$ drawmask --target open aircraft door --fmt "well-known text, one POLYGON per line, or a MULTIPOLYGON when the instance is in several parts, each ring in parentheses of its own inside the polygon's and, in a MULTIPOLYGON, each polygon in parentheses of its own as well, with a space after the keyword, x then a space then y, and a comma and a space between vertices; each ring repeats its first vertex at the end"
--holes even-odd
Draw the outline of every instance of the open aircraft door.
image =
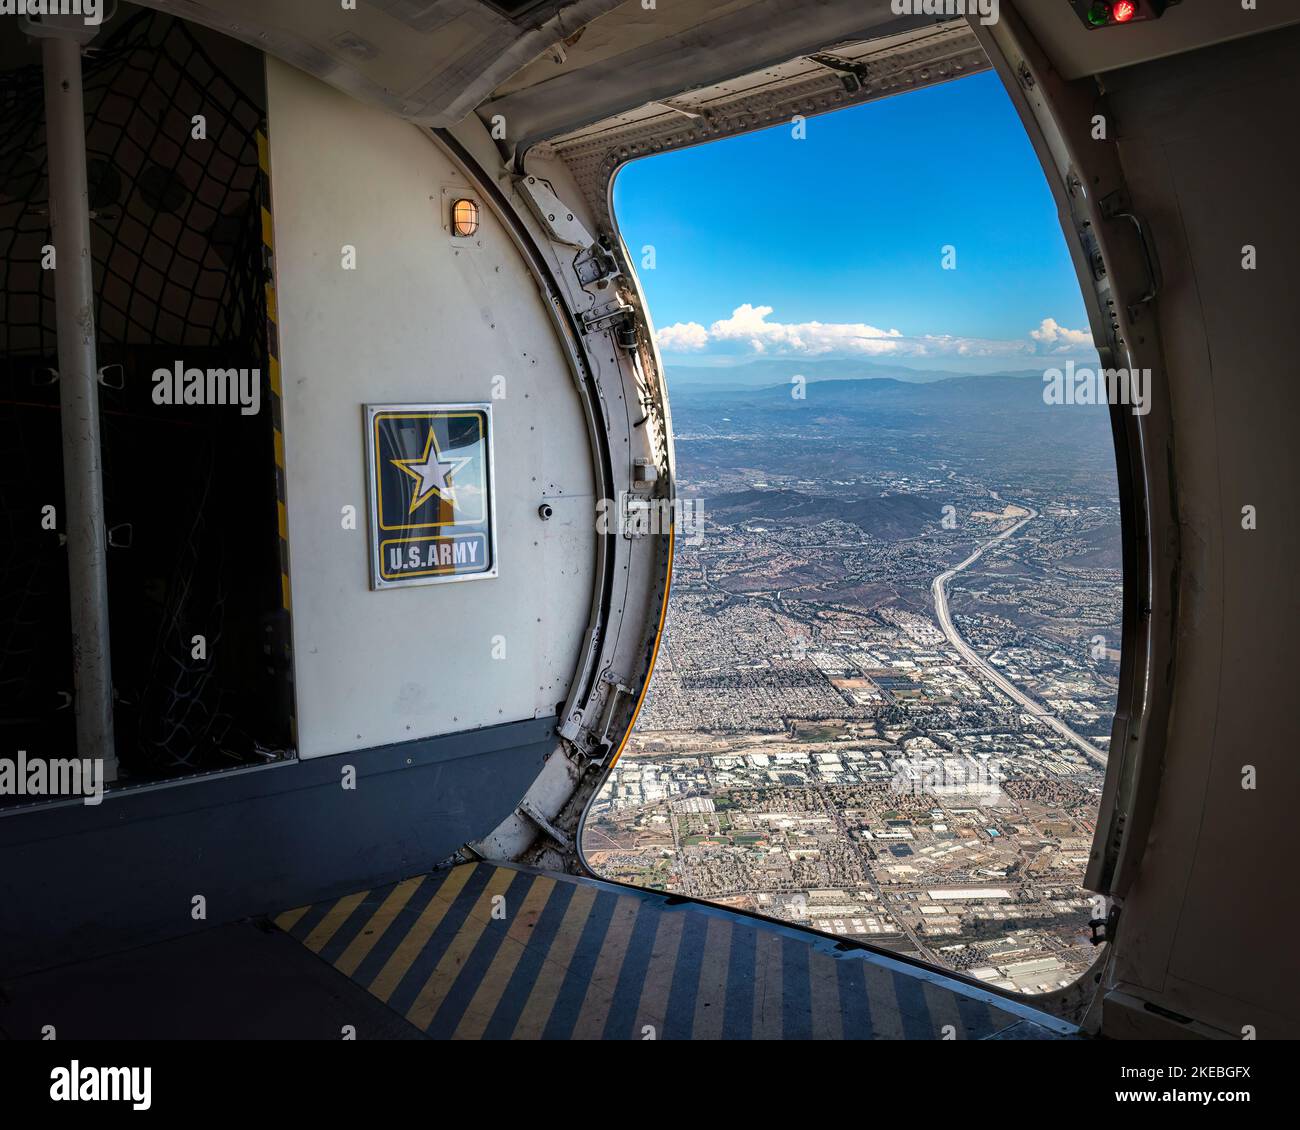
MULTIPOLYGON (((1288 862, 1298 720, 1284 679, 1294 667, 1293 581, 1296 387, 1285 329, 1293 323, 1295 132, 1300 11, 1266 15, 1236 4, 1179 4, 1140 27, 1087 29, 1075 5, 1001 1, 998 19, 937 19, 913 6, 843 0, 664 6, 655 24, 635 2, 323 6, 307 26, 297 4, 251 0, 205 5, 160 0, 128 13, 133 34, 83 65, 129 101, 146 97, 123 76, 160 72, 167 44, 149 38, 150 19, 175 14, 194 58, 220 57, 217 79, 246 82, 245 173, 241 215, 258 234, 247 326, 265 330, 268 407, 266 528, 279 562, 286 741, 262 764, 115 782, 104 805, 33 804, 0 819, 0 943, 10 976, 294 908, 328 922, 374 891, 450 862, 495 861, 576 874, 582 816, 627 738, 648 685, 665 620, 676 522, 672 425, 652 321, 610 208, 612 177, 626 161, 945 81, 993 64, 1016 105, 1055 196, 1104 368, 1152 374, 1149 411, 1111 408, 1123 517, 1125 593, 1119 698, 1087 886, 1104 898, 1094 928, 1107 947, 1085 979, 1037 1003, 1114 1035, 1300 1032, 1300 988, 1287 961, 1249 961, 1288 944, 1274 886, 1288 862), (205 925, 189 913, 196 891, 212 911, 205 925)), ((74 143, 81 108, 65 106, 44 145, 81 168, 59 197, 90 219, 85 146, 74 143)), ((80 729, 111 755, 114 705, 108 659, 83 648, 73 672, 95 687, 100 730, 80 729)), ((142 150, 126 196, 158 217, 181 210, 175 178, 156 175, 142 150)), ((72 42, 48 51, 51 101, 80 88, 81 53, 72 42)), ((76 373, 82 408, 97 401, 94 343, 82 333, 76 373)), ((146 345, 174 351, 178 389, 196 345, 180 333, 146 345)), ((71 461, 88 483, 99 474, 90 431, 71 461)), ((260 360, 244 340, 217 372, 260 360)), ((962 999, 1006 999, 953 977, 962 999)), ((202 251, 219 255, 216 220, 202 226, 202 251)), ((70 517, 84 529, 104 524, 90 505, 70 517)), ((107 568, 82 554, 101 591, 107 568)), ((151 324, 166 300, 143 296, 151 324)), ((34 179, 15 163, 6 183, 34 179)))
MULTIPOLYGON (((283 4, 251 12, 232 4, 183 16, 131 7, 111 15, 87 67, 90 108, 135 100, 159 136, 104 125, 112 158, 134 143, 138 170, 112 188, 129 203, 97 225, 131 224, 155 248, 173 211, 191 206, 183 176, 163 181, 153 166, 196 144, 219 163, 229 87, 257 129, 239 123, 244 197, 262 310, 245 342, 220 344, 219 362, 261 378, 268 468, 263 495, 238 497, 272 515, 266 549, 279 549, 274 592, 292 701, 276 707, 291 739, 272 751, 250 740, 258 760, 160 778, 143 774, 118 706, 125 771, 100 806, 26 804, 0 827, 13 914, 0 918, 8 974, 24 973, 89 951, 172 936, 202 925, 172 911, 199 890, 222 921, 274 911, 461 858, 525 861, 557 872, 580 867, 574 844, 582 812, 624 739, 646 685, 664 614, 672 547, 672 444, 664 389, 649 323, 622 247, 610 243, 562 168, 541 176, 506 168, 489 124, 444 104, 437 115, 391 105, 377 85, 335 70, 344 92, 275 54, 303 63, 300 13, 283 4), (25 928, 29 913, 49 924, 41 939, 25 928), (212 138, 191 139, 193 109, 212 138), (202 75, 176 92, 175 74, 202 75), (241 832, 261 826, 274 843, 241 832), (156 834, 179 847, 158 853, 156 834)), ((198 420, 240 418, 238 406, 203 404, 199 382, 185 384, 200 359, 193 335, 147 342, 177 374, 178 406, 198 420)), ((516 22, 475 10, 500 56, 475 82, 511 74, 516 22)), ((6 26, 5 60, 39 90, 41 52, 6 26)), ((390 15, 339 9, 320 18, 379 37, 399 26, 390 15)), ((123 305, 144 321, 168 303, 125 274, 123 305)), ((200 258, 223 228, 209 219, 174 239, 200 258)), ((40 240, 24 231, 22 270, 40 287, 40 240)), ((129 356, 127 387, 148 399, 148 371, 129 356)), ((74 67, 89 30, 78 24, 59 60, 74 67)), ((223 531, 227 546, 252 541, 246 523, 223 531)), ((79 652, 84 687, 94 657, 79 652)), ((76 107, 65 142, 76 150, 76 107)), ((573 5, 591 15, 612 4, 573 5)))
MULTIPOLYGON (((469 848, 495 859, 519 859, 536 843, 532 861, 562 868, 584 802, 626 733, 648 673, 666 596, 671 540, 671 449, 665 399, 653 349, 621 249, 599 240, 572 185, 503 170, 489 130, 473 116, 456 128, 429 130, 360 105, 277 61, 268 59, 271 163, 276 194, 299 203, 275 220, 284 360, 323 374, 337 371, 338 392, 365 408, 373 591, 357 591, 354 624, 340 622, 334 582, 306 572, 293 589, 298 622, 328 623, 397 664, 384 678, 402 684, 399 638, 414 650, 431 631, 438 679, 410 676, 426 731, 437 714, 448 732, 525 717, 550 720, 555 743, 540 772, 490 833, 469 848), (491 455, 490 485, 469 465, 454 471, 482 495, 463 525, 428 525, 441 496, 414 473, 478 455, 454 445, 448 424, 428 421, 460 412, 491 455), (482 529, 492 568, 475 583, 443 586, 441 579, 475 581, 476 573, 432 577, 428 557, 477 546, 482 529), (339 363, 358 304, 365 312, 369 336, 394 342, 394 355, 377 368, 358 353, 351 368, 339 363), (365 270, 388 271, 402 243, 412 248, 403 309, 364 279, 365 270), (317 248, 355 246, 359 267, 356 292, 343 292, 348 273, 318 270, 317 248), (313 199, 314 184, 348 184, 347 198, 313 199), (333 147, 306 147, 302 137, 329 128, 338 139, 333 147), (338 339, 320 320, 330 308, 337 311, 338 339), (305 599, 318 613, 303 617, 305 599)), ((300 639, 296 650, 304 757, 355 744, 357 698, 331 683, 339 641, 300 639)), ((330 464, 360 423, 336 404, 327 420, 310 407, 299 424, 290 388, 285 411, 289 495, 299 483, 295 457, 309 460, 304 477, 318 483, 317 449, 330 464)), ((295 526, 290 502, 290 547, 306 540, 309 555, 330 552, 314 530, 295 526)), ((407 723, 386 725, 384 739, 400 739, 407 723)))

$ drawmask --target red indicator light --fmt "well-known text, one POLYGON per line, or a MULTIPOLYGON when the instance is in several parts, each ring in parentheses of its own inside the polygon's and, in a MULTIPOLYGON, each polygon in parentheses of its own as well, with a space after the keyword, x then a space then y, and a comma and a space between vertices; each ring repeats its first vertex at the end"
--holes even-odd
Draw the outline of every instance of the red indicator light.
POLYGON ((1116 23, 1125 23, 1131 21, 1137 13, 1137 7, 1134 0, 1117 0, 1112 9, 1112 17, 1116 23))

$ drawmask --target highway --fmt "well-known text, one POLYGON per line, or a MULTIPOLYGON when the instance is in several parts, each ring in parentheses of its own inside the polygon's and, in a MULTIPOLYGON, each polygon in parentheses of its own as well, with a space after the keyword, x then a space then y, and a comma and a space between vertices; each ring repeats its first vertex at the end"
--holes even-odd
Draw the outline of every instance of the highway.
POLYGON ((969 646, 960 636, 952 622, 945 587, 953 576, 967 568, 991 548, 1014 534, 1038 516, 1038 512, 1028 507, 1021 507, 1029 511, 1027 515, 978 548, 963 561, 936 577, 932 583, 932 595, 936 613, 940 626, 951 645, 970 665, 978 669, 1004 693, 1030 713, 1037 717, 1077 747, 1098 767, 1106 768, 1106 755, 1037 702, 1018 688, 969 646))

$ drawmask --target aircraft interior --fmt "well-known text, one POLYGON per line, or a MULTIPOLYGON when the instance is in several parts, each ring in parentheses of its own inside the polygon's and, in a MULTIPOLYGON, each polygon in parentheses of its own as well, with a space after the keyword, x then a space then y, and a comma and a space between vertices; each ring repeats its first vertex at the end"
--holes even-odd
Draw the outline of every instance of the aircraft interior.
MULTIPOLYGON (((1300 1037, 1290 826, 1300 781, 1295 675, 1297 351, 1286 343, 1296 300, 1300 1, 1212 0, 166 0, 40 5, 0 14, 0 508, 5 520, 0 776, 0 1033, 12 1041, 340 1040, 942 1040, 1116 1045, 1172 1040, 1205 1046, 1300 1037), (1096 901, 1094 963, 1073 983, 1028 995, 855 938, 597 875, 583 852, 583 822, 629 742, 660 654, 679 538, 672 401, 649 302, 613 208, 614 178, 632 163, 986 73, 1004 86, 1049 186, 1102 366, 1151 376, 1148 411, 1109 408, 1121 519, 1123 590, 1116 705, 1083 887, 1096 901)), ((871 155, 844 153, 845 176, 870 176, 871 155)))

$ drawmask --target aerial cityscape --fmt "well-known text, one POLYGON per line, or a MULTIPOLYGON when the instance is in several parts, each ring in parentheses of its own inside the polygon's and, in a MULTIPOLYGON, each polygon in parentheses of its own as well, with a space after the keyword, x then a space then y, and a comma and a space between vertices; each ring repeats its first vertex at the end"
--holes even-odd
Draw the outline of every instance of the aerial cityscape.
POLYGON ((1098 955, 1089 940, 1090 896, 1081 886, 1099 805, 1118 675, 1121 574, 1118 498, 1106 409, 1043 403, 1041 373, 937 379, 812 380, 744 388, 696 383, 672 390, 679 490, 703 525, 678 531, 667 625, 651 685, 634 733, 586 820, 582 845, 589 864, 603 877, 716 901, 915 956, 1009 990, 1043 993, 1073 982, 1098 955))

